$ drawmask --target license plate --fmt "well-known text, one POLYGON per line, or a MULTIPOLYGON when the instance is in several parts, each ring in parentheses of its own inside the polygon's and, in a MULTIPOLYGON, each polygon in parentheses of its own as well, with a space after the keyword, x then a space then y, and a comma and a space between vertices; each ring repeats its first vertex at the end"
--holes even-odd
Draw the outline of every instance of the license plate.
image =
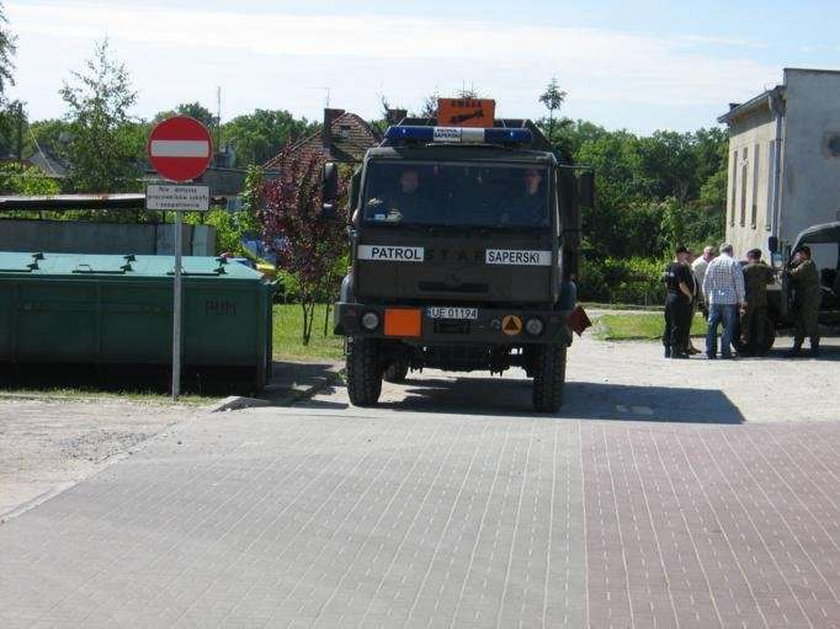
POLYGON ((444 319, 467 320, 474 320, 478 319, 478 308, 462 307, 428 307, 426 310, 427 317, 431 319, 444 319))

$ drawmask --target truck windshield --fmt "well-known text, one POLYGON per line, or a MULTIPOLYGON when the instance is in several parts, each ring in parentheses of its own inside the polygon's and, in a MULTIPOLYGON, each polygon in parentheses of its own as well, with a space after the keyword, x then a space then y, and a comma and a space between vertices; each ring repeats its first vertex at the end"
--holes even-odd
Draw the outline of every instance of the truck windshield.
POLYGON ((549 225, 549 170, 543 165, 501 163, 397 162, 371 161, 367 166, 363 200, 363 214, 365 222, 388 224, 410 224, 434 226, 500 227, 540 227, 549 225))

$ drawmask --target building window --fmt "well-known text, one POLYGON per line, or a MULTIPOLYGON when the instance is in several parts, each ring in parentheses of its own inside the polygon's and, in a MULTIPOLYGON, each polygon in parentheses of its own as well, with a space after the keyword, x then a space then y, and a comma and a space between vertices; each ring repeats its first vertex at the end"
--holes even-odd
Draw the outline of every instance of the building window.
POLYGON ((825 153, 830 157, 836 158, 840 156, 840 134, 836 133, 830 133, 825 136, 825 153))
POLYGON ((748 147, 745 147, 742 151, 742 157, 740 166, 740 175, 741 179, 740 184, 740 217, 739 224, 743 227, 746 223, 747 188, 747 178, 749 161, 748 158, 748 147))
POLYGON ((772 217, 774 210, 774 200, 773 196, 774 180, 776 176, 775 170, 775 163, 777 158, 776 153, 776 142, 771 140, 768 144, 768 170, 765 221, 765 230, 770 231, 772 228, 772 217))
POLYGON ((734 226, 735 221, 737 181, 738 165, 738 152, 737 150, 732 153, 731 162, 732 160, 732 170, 730 178, 731 183, 729 215, 729 225, 734 226))
POLYGON ((755 230, 757 226, 757 207, 758 195, 759 173, 760 149, 760 145, 755 143, 753 154, 753 165, 752 174, 753 172, 751 207, 751 227, 755 230))

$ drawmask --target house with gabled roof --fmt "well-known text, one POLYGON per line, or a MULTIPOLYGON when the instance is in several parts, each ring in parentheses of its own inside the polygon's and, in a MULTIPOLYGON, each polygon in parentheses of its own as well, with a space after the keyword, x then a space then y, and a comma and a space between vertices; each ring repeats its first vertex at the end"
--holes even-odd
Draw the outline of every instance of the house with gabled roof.
POLYGON ((264 164, 263 168, 267 173, 281 170, 283 159, 289 155, 305 159, 316 156, 322 157, 327 161, 351 164, 361 163, 367 149, 379 145, 382 140, 382 134, 359 116, 340 109, 325 108, 324 113, 324 122, 321 130, 299 140, 264 164))

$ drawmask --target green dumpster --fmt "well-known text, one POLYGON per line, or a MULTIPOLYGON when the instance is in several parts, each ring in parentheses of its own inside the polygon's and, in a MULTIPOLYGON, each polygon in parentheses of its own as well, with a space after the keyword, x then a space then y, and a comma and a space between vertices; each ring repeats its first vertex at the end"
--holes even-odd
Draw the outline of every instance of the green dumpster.
MULTIPOLYGON (((174 257, 0 252, 0 362, 8 364, 57 363, 171 366, 172 346, 174 257)), ((257 271, 222 258, 184 256, 182 265, 183 291, 182 365, 195 373, 223 374, 226 370, 247 371, 256 390, 263 387, 271 369, 271 295, 273 288, 257 271)))

